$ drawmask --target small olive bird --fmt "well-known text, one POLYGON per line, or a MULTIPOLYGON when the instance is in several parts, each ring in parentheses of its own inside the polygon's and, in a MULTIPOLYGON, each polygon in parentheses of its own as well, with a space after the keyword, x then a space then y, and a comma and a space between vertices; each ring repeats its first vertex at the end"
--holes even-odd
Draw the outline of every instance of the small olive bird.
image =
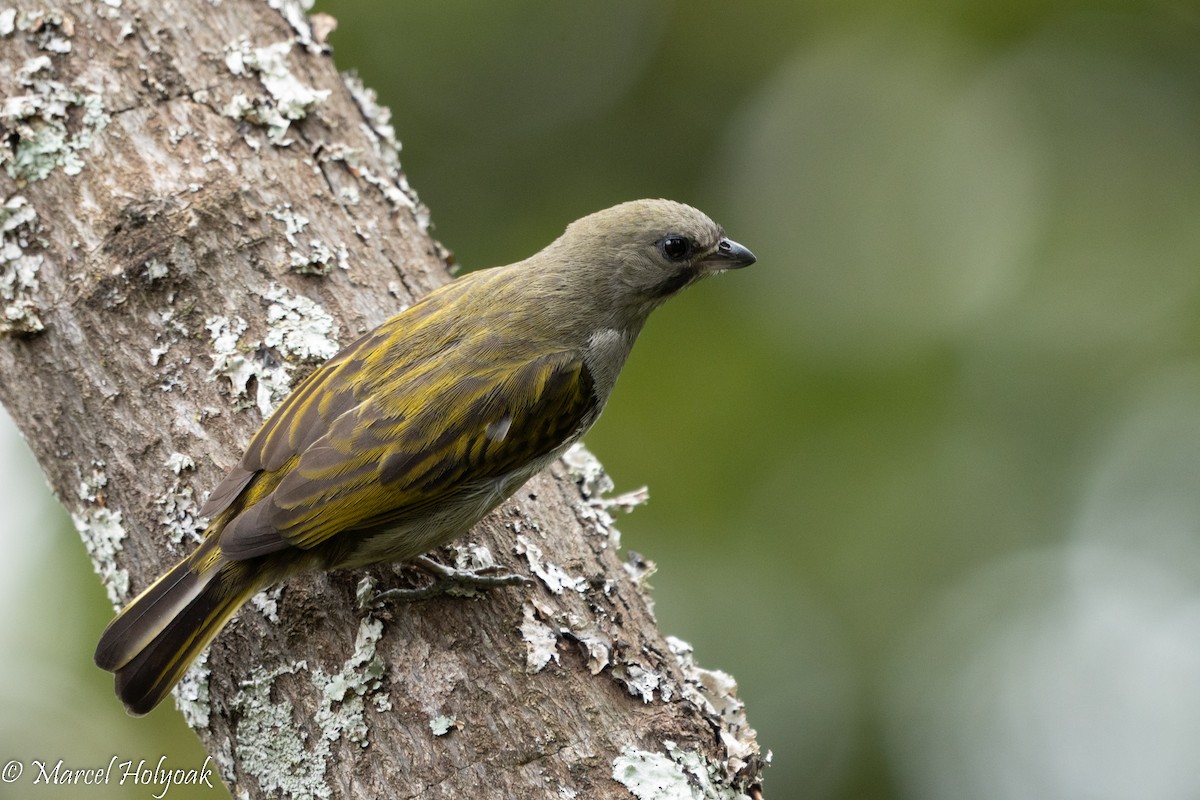
POLYGON ((211 493, 200 513, 211 519, 199 547, 130 602, 103 631, 94 656, 97 666, 115 673, 116 692, 131 714, 143 715, 156 706, 240 606, 255 593, 301 571, 339 569, 392 560, 409 561, 461 535, 583 435, 600 415, 632 346, 651 311, 685 287, 706 276, 752 264, 756 257, 697 209, 664 199, 627 202, 579 219, 542 251, 516 264, 469 273, 436 290, 342 350, 300 383, 257 431, 241 459, 211 493))

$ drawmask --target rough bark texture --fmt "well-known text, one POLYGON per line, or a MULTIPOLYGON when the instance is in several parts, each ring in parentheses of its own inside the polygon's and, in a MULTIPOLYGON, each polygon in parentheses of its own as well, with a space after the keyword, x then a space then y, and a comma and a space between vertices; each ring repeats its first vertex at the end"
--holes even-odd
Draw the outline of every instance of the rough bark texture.
MULTIPOLYGON (((425 213, 403 179, 386 115, 354 80, 340 77, 321 41, 327 18, 310 21, 289 0, 19 2, 0 13, 0 393, 74 520, 116 605, 138 591, 194 546, 200 529, 195 510, 272 407, 303 374, 352 339, 449 277, 441 248, 428 236, 425 213)), ((594 498, 603 475, 582 451, 531 482, 469 536, 507 566, 536 576, 534 586, 381 606, 358 598, 411 579, 398 568, 302 577, 258 598, 235 618, 177 692, 177 701, 238 796, 347 797, 733 797, 758 785, 759 753, 727 675, 697 669, 684 644, 659 635, 635 567, 619 562, 611 520, 594 498)), ((471 559, 483 551, 463 543, 457 555, 471 559)))

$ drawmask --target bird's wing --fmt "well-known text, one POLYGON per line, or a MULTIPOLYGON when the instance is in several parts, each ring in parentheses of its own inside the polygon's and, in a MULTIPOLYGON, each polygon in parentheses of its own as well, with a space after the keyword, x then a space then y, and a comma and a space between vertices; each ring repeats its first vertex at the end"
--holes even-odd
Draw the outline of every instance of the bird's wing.
MULTIPOLYGON (((413 376, 404 376, 337 417, 327 431, 277 470, 283 473, 270 489, 227 524, 220 537, 221 550, 228 558, 245 559, 292 547, 313 548, 343 530, 372 529, 400 519, 420 517, 468 488, 503 477, 550 453, 575 436, 594 419, 597 403, 591 377, 579 351, 557 351, 532 359, 492 357, 477 365, 478 359, 444 357, 439 366, 413 376)), ((310 405, 325 400, 312 393, 310 405)))
POLYGON ((214 518, 231 507, 236 511, 247 508, 270 492, 278 481, 270 479, 328 432, 336 419, 365 400, 390 376, 410 374, 421 368, 422 354, 439 354, 443 346, 420 346, 432 339, 449 339, 447 309, 455 308, 455 296, 469 291, 487 271, 471 274, 435 290, 413 306, 353 342, 314 371, 289 394, 251 439, 241 460, 212 491, 201 510, 201 515, 214 518))
POLYGON ((356 386, 352 382, 339 379, 344 367, 353 358, 355 350, 370 346, 375 335, 369 334, 344 350, 308 376, 284 401, 253 437, 242 458, 212 491, 201 509, 201 516, 216 517, 234 505, 243 508, 265 495, 272 486, 271 482, 254 482, 255 477, 278 470, 323 434, 338 416, 359 402, 355 395, 356 386), (241 497, 249 486, 248 496, 241 497))

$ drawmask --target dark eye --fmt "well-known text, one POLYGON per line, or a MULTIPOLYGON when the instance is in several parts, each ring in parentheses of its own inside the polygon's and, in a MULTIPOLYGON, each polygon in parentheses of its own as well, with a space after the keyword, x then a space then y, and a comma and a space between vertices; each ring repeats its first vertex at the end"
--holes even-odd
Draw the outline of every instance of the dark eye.
POLYGON ((692 243, 685 237, 677 235, 668 235, 659 241, 659 249, 666 258, 671 261, 681 261, 687 258, 692 252, 692 243))

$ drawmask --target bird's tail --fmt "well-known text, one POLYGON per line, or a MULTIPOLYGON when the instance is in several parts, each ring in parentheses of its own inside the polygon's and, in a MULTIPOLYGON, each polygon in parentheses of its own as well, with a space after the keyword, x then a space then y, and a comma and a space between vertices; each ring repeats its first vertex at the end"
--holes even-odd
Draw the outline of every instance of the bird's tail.
POLYGON ((196 657, 220 631, 241 605, 262 586, 244 562, 228 561, 215 552, 215 540, 209 540, 152 584, 122 610, 102 633, 93 658, 98 667, 114 673, 116 693, 131 714, 140 716, 152 710, 179 680, 196 657))

